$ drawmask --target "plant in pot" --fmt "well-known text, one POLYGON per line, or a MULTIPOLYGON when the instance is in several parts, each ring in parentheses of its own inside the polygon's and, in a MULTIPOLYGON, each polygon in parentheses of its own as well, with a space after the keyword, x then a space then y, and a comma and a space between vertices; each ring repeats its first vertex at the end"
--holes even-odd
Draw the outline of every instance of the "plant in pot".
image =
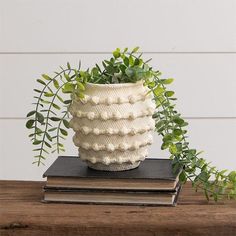
POLYGON ((152 129, 162 136, 162 142, 161 149, 169 149, 170 157, 173 161, 173 172, 180 167, 184 167, 180 177, 181 182, 191 181, 194 187, 203 189, 207 199, 211 197, 215 200, 222 196, 235 197, 236 191, 236 171, 226 173, 226 170, 220 171, 213 167, 199 156, 201 152, 189 147, 186 134, 186 128, 188 124, 181 116, 175 108, 175 99, 173 91, 168 90, 166 86, 173 82, 172 78, 162 79, 160 71, 154 69, 149 65, 150 59, 145 61, 136 46, 130 53, 126 47, 122 52, 118 47, 110 59, 102 61, 100 65, 96 64, 92 69, 82 70, 80 62, 78 68, 71 68, 69 63, 52 77, 45 74, 37 81, 42 87, 33 90, 37 93, 34 110, 27 114, 28 119, 25 127, 33 131, 29 136, 36 147, 33 151, 37 152, 34 163, 40 165, 49 153, 65 151, 62 141, 68 134, 66 129, 72 128, 75 132, 73 139, 75 145, 79 147, 80 158, 87 162, 89 167, 99 170, 118 171, 136 168, 145 158, 148 154, 148 147, 152 142, 152 129), (65 100, 63 94, 71 95, 65 100), (72 119, 68 120, 70 112, 72 119))

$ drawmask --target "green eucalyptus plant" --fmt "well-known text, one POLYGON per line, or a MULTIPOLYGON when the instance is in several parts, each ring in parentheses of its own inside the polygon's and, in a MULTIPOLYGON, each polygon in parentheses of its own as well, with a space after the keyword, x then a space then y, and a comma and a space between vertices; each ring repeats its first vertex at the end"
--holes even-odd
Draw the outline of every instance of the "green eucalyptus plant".
POLYGON ((53 77, 43 74, 41 79, 36 80, 42 86, 34 90, 36 94, 34 103, 35 109, 27 114, 28 119, 26 123, 26 127, 31 130, 30 138, 36 148, 32 151, 36 152, 34 163, 38 165, 43 164, 43 161, 50 152, 60 152, 65 151, 63 141, 68 134, 67 129, 69 129, 68 114, 68 108, 75 97, 83 98, 86 83, 103 84, 126 83, 134 83, 143 79, 144 85, 148 87, 153 95, 156 106, 156 111, 153 117, 156 121, 155 130, 162 138, 161 150, 168 149, 173 163, 173 169, 175 172, 180 166, 183 170, 180 176, 180 181, 184 183, 190 179, 194 188, 203 190, 207 199, 213 198, 216 201, 223 196, 230 198, 235 198, 236 194, 236 170, 227 174, 227 170, 218 170, 199 155, 202 153, 191 147, 187 139, 187 123, 176 109, 174 102, 176 99, 174 96, 174 91, 168 90, 167 86, 173 82, 173 78, 161 79, 161 72, 152 68, 149 64, 150 59, 146 61, 143 60, 142 53, 138 52, 138 46, 129 52, 127 47, 122 51, 118 48, 113 52, 113 56, 108 60, 102 61, 101 65, 96 64, 92 69, 82 70, 80 62, 78 68, 72 68, 68 62, 66 68, 60 67, 60 71, 56 72, 53 77), (61 94, 66 94, 70 95, 66 101, 61 94))

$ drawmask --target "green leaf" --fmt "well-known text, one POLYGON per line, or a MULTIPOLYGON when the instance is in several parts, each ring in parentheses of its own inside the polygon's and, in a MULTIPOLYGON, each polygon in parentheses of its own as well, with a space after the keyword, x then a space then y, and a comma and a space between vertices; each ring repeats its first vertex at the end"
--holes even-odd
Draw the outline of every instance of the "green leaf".
POLYGON ((48 154, 50 153, 46 150, 44 149, 43 149, 42 150, 42 151, 48 154))
POLYGON ((125 74, 126 66, 122 64, 121 63, 120 67, 119 67, 122 73, 125 74))
POLYGON ((164 125, 163 127, 157 129, 157 131, 159 134, 163 132, 165 129, 164 125))
POLYGON ((131 53, 136 53, 139 49, 139 47, 135 47, 132 51, 131 53))
POLYGON ((132 56, 130 56, 129 59, 129 65, 132 66, 134 65, 134 60, 132 56))
POLYGON ((124 61, 124 63, 128 68, 129 64, 129 58, 127 57, 125 57, 123 61, 124 61))
POLYGON ((53 93, 53 91, 48 85, 47 89, 48 89, 50 93, 53 93))
POLYGON ((62 135, 67 136, 68 134, 69 133, 65 130, 61 128, 60 127, 60 131, 62 135))
POLYGON ((68 121, 64 119, 63 122, 64 126, 69 129, 70 127, 69 122, 68 121))
POLYGON ((125 47, 123 53, 126 53, 128 50, 127 46, 126 49, 125 47))
POLYGON ((178 152, 182 152, 182 143, 177 143, 174 145, 176 145, 178 152))
MULTIPOLYGON (((98 76, 99 75, 99 71, 100 67, 99 70, 97 67, 93 67, 95 68, 92 68, 91 72, 93 75, 94 76, 98 76)), ((97 64, 96 63, 96 65, 97 65, 97 64)))
POLYGON ((35 121, 33 120, 28 120, 26 123, 26 127, 29 129, 31 129, 35 121))
POLYGON ((159 96, 164 93, 165 89, 163 88, 159 85, 153 90, 154 95, 158 97, 159 96))
POLYGON ((41 113, 37 112, 36 115, 37 120, 41 123, 45 122, 44 121, 44 117, 41 113))
POLYGON ((61 109, 60 106, 56 105, 58 104, 52 103, 52 105, 55 109, 60 110, 61 109))
POLYGON ((183 133, 181 129, 174 129, 173 132, 174 135, 179 136, 183 134, 181 133, 183 133))
POLYGON ((186 182, 187 178, 184 172, 183 170, 179 176, 179 180, 184 183, 186 182))
POLYGON ((46 84, 43 80, 39 79, 37 79, 37 82, 42 83, 40 84, 46 85, 46 84))
POLYGON ((41 91, 37 89, 32 90, 36 92, 38 93, 41 93, 41 91))
POLYGON ((65 99, 64 104, 68 105, 66 104, 71 104, 72 102, 72 100, 66 100, 65 99))
POLYGON ((62 88, 63 93, 72 93, 73 92, 75 88, 74 84, 70 83, 66 83, 63 88, 63 90, 62 88))
POLYGON ((61 143, 56 144, 60 147, 64 147, 65 146, 61 143))
POLYGON ((139 80, 143 78, 145 78, 143 77, 147 74, 142 70, 144 69, 137 67, 133 67, 134 69, 135 74, 135 78, 139 80))
POLYGON ((36 132, 38 133, 42 133, 43 132, 40 128, 36 127, 35 128, 36 132))
POLYGON ((84 98, 84 94, 78 89, 75 90, 75 95, 80 98, 84 98))
POLYGON ((173 139, 172 135, 167 133, 167 135, 166 133, 164 137, 163 138, 164 143, 165 142, 169 142, 172 141, 172 137, 173 139))
POLYGON ((57 93, 56 97, 63 103, 64 103, 64 101, 57 93))
POLYGON ((135 73, 133 68, 127 67, 129 68, 126 68, 125 72, 128 77, 133 77, 135 73))
POLYGON ((65 79, 69 82, 70 80, 71 82, 71 79, 69 75, 65 73, 64 74, 65 79))
POLYGON ((168 148, 169 147, 169 143, 162 142, 164 143, 161 145, 161 150, 164 150, 168 148))
POLYGON ((55 79, 54 78, 53 83, 55 88, 58 89, 59 89, 59 84, 57 80, 55 79))
POLYGON ((80 82, 77 82, 77 86, 80 90, 84 91, 85 89, 84 85, 80 82))
POLYGON ((51 145, 47 142, 46 141, 44 142, 47 147, 51 148, 51 145))
POLYGON ((71 68, 70 64, 71 63, 67 62, 67 67, 70 71, 71 68))
POLYGON ((148 87, 150 88, 154 88, 156 84, 154 81, 151 81, 147 83, 148 87))
POLYGON ((51 79, 48 75, 44 74, 42 74, 42 77, 46 80, 51 80, 51 79))
POLYGON ((166 122, 162 120, 160 121, 155 125, 156 129, 158 129, 164 125, 165 123, 166 122))
POLYGON ((44 96, 47 97, 53 97, 55 95, 53 93, 45 92, 44 91, 44 96))
POLYGON ((165 94, 166 97, 170 97, 174 95, 174 91, 166 91, 165 94))
POLYGON ((45 100, 41 100, 42 103, 46 104, 50 104, 52 102, 45 100))
POLYGON ((173 122, 174 122, 179 125, 181 126, 184 122, 184 120, 182 118, 178 117, 173 117, 173 122))
POLYGON ((173 161, 173 173, 177 173, 181 167, 180 163, 178 162, 173 161))
POLYGON ((37 112, 35 111, 30 111, 27 115, 27 117, 29 117, 35 114, 37 112))
POLYGON ((114 52, 113 50, 113 55, 116 59, 120 57, 121 53, 120 55, 120 49, 118 47, 114 52))
POLYGON ((37 145, 43 142, 41 141, 43 140, 35 140, 33 143, 33 145, 37 145))
POLYGON ((81 81, 82 79, 79 75, 77 71, 75 71, 75 75, 72 77, 75 78, 76 81, 81 81))
POLYGON ((172 78, 167 78, 169 79, 165 79, 161 80, 162 84, 170 84, 175 80, 172 78))
POLYGON ((50 136, 48 132, 45 133, 47 138, 48 138, 49 141, 52 141, 52 137, 50 136))
POLYGON ((103 60, 102 63, 103 66, 105 70, 107 66, 103 60))
POLYGON ((179 118, 174 118, 173 120, 176 124, 181 126, 184 122, 184 120, 178 117, 179 118))
MULTIPOLYGON (((199 178, 204 181, 207 181, 209 177, 208 173, 206 171, 202 170, 200 171, 203 171, 199 174, 199 178)), ((203 167, 202 168, 203 170, 203 167)))
POLYGON ((188 125, 188 123, 184 121, 180 126, 183 127, 188 125))
POLYGON ((57 128, 58 127, 53 127, 55 128, 51 128, 47 131, 51 132, 55 131, 57 128))
POLYGON ((55 117, 49 117, 49 119, 56 122, 61 120, 61 118, 55 117))
POLYGON ((96 68, 98 69, 101 74, 102 72, 98 64, 96 64, 96 68))
POLYGON ((176 145, 172 143, 171 145, 170 143, 169 150, 171 154, 176 154, 178 151, 176 145))
POLYGON ((134 66, 139 65, 140 61, 137 57, 134 62, 134 66))
POLYGON ((231 171, 228 175, 229 180, 233 182, 235 182, 236 180, 236 171, 231 171))

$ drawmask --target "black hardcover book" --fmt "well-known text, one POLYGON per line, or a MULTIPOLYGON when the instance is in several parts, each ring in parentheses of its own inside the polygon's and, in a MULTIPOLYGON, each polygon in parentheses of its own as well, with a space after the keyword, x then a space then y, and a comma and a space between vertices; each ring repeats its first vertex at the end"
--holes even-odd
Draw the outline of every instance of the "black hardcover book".
POLYGON ((116 191, 104 190, 100 191, 94 190, 57 190, 48 188, 44 188, 44 197, 43 202, 50 203, 50 202, 65 203, 103 204, 122 205, 135 205, 158 206, 174 206, 177 204, 177 200, 181 189, 181 185, 177 184, 175 192, 154 192, 146 191, 148 192, 132 191, 116 191))
POLYGON ((175 173, 173 173, 172 164, 171 160, 167 159, 147 159, 141 163, 139 167, 135 169, 121 172, 98 171, 88 168, 85 162, 83 162, 80 158, 73 156, 59 156, 56 160, 48 169, 44 174, 43 177, 47 177, 47 181, 46 188, 63 189, 89 189, 132 190, 157 191, 155 190, 166 191, 173 191, 174 193, 178 182, 178 177, 181 172, 181 168, 175 173))

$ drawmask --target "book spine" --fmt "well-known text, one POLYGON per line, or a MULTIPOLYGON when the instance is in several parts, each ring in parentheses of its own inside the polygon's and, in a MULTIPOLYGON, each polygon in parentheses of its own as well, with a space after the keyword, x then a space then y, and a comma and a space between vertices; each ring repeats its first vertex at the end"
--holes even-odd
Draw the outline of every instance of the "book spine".
POLYGON ((79 192, 87 192, 91 193, 92 192, 111 193, 138 193, 151 194, 149 193, 156 194, 168 194, 172 195, 176 194, 177 190, 177 188, 172 190, 139 190, 141 189, 136 190, 132 189, 133 190, 123 189, 118 189, 120 190, 114 189, 95 188, 89 189, 91 188, 74 188, 56 187, 51 187, 45 186, 42 188, 44 192, 70 192, 74 193, 79 192))
POLYGON ((78 203, 76 204, 93 205, 112 205, 129 206, 147 206, 154 207, 159 206, 170 207, 174 207, 178 204, 174 203, 167 204, 155 203, 157 204, 153 203, 127 203, 129 202, 125 203, 111 202, 108 203, 96 201, 92 202, 76 201, 70 201, 50 200, 46 200, 44 199, 40 201, 43 203, 49 203, 47 204, 54 203, 72 204, 78 203))

